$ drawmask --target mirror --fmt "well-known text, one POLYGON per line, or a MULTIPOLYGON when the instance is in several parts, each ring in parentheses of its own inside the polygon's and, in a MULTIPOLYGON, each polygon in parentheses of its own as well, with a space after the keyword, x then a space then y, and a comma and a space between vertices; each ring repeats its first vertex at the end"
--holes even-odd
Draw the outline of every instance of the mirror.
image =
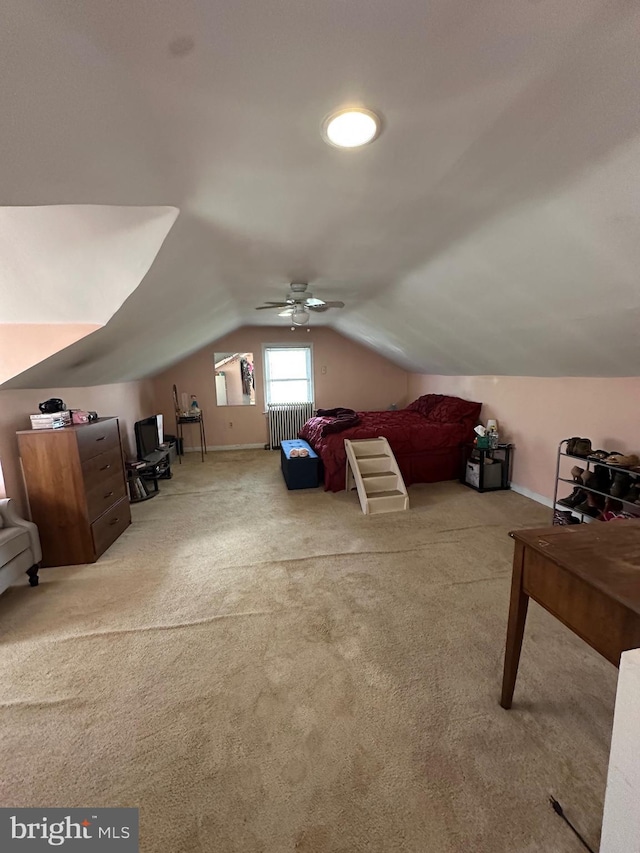
POLYGON ((253 353, 243 352, 233 353, 214 353, 215 384, 217 406, 255 405, 255 386, 253 353))

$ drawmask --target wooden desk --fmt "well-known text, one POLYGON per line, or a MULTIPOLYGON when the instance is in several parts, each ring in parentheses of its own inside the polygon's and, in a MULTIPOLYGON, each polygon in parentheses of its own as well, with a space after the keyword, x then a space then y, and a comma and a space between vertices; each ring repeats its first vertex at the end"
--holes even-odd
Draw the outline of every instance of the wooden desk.
POLYGON ((505 709, 511 708, 518 668, 529 598, 531 597, 613 664, 618 667, 621 653, 626 650, 640 647, 640 519, 514 531, 509 534, 515 541, 515 548, 501 699, 500 704, 505 709))

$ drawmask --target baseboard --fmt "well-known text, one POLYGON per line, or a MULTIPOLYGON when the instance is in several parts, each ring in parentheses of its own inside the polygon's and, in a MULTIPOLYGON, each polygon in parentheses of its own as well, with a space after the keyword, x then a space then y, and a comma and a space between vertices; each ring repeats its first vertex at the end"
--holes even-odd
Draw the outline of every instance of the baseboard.
POLYGON ((552 499, 528 489, 529 488, 512 483, 511 486, 511 490, 546 506, 550 508, 554 507, 552 499))
MULTIPOLYGON (((260 449, 264 449, 266 443, 261 443, 244 444, 226 445, 221 445, 217 446, 207 445, 207 451, 224 451, 239 450, 260 449)), ((184 452, 195 452, 200 453, 202 449, 198 446, 193 447, 185 447, 184 452)))

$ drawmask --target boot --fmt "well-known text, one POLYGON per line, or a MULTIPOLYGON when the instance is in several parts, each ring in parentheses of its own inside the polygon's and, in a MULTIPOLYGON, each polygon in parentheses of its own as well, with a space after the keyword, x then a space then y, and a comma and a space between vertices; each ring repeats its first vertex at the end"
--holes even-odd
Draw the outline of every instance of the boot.
POLYGON ((613 481, 610 488, 610 493, 614 498, 623 499, 629 490, 632 483, 632 480, 630 476, 622 472, 615 472, 613 476, 613 481))
POLYGON ((572 508, 587 499, 587 493, 580 486, 576 486, 570 495, 557 501, 558 504, 572 508))
POLYGON ((586 500, 575 506, 576 511, 592 517, 597 518, 605 507, 605 498, 601 495, 592 493, 588 493, 586 500))

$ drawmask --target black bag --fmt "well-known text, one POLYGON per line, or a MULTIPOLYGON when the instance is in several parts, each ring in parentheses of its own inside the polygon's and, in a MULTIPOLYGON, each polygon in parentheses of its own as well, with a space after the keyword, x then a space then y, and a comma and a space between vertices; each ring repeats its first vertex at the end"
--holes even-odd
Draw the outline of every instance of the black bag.
POLYGON ((61 398, 51 398, 39 404, 40 412, 44 414, 51 414, 66 410, 66 406, 61 398))

